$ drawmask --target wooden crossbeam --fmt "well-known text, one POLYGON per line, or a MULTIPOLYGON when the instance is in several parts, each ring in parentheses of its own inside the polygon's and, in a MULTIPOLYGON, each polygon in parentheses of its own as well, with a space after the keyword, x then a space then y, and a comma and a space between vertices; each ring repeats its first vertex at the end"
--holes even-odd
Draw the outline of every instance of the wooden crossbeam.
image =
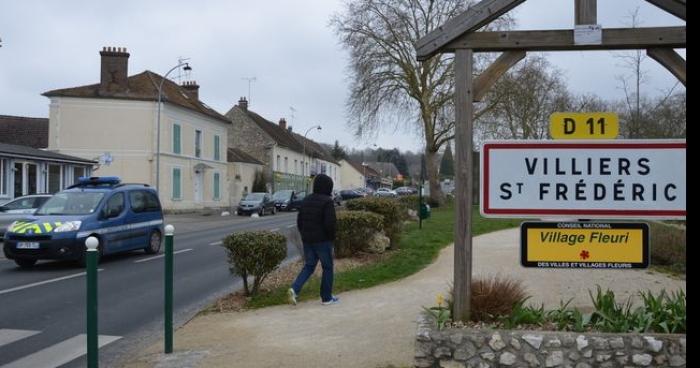
POLYGON ((474 82, 473 91, 473 102, 481 102, 488 91, 502 75, 526 56, 526 52, 519 50, 514 51, 509 51, 505 52, 498 57, 474 82))
POLYGON ((686 60, 684 59, 674 50, 670 48, 651 48, 647 50, 647 55, 649 56, 658 62, 671 72, 685 87, 686 83, 686 60))
POLYGON ((609 50, 661 48, 686 48, 686 27, 675 27, 637 28, 607 29, 602 30, 602 43, 594 45, 583 45, 574 43, 574 30, 517 31, 495 32, 477 32, 465 34, 444 47, 442 51, 453 51, 459 49, 472 49, 477 52, 491 52, 515 50, 532 51, 566 51, 589 50, 609 50))
POLYGON ((524 2, 526 0, 482 0, 463 13, 449 20, 441 26, 420 39, 416 42, 417 60, 422 61, 427 60, 438 52, 444 46, 466 32, 473 32, 496 19, 513 8, 524 2))
POLYGON ((685 21, 686 19, 686 0, 645 0, 648 2, 658 7, 667 12, 680 18, 685 21))

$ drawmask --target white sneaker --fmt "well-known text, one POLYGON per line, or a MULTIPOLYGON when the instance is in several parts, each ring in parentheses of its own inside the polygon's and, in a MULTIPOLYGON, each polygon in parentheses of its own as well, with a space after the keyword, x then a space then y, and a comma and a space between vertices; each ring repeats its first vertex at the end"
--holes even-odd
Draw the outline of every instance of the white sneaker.
POLYGON ((339 298, 335 297, 337 296, 332 296, 331 300, 327 301, 322 301, 322 305, 329 305, 338 304, 339 302, 339 298))
POLYGON ((293 288, 289 288, 288 291, 288 300, 290 304, 297 305, 297 296, 293 288))

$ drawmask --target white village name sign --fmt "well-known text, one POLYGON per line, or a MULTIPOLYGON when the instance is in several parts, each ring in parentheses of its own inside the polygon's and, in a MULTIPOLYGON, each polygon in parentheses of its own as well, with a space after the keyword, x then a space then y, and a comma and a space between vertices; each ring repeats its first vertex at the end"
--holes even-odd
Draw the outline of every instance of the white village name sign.
POLYGON ((487 217, 541 217, 546 216, 588 218, 654 218, 683 219, 686 215, 686 140, 627 140, 607 141, 597 140, 572 142, 550 141, 495 141, 483 143, 481 157, 481 213, 487 217))

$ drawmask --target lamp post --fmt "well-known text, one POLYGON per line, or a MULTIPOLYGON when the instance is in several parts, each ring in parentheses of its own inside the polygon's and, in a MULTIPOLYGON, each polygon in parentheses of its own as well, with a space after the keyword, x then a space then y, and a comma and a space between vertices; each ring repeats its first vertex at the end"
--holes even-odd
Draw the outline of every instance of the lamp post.
MULTIPOLYGON (((305 147, 306 139, 307 134, 313 129, 321 130, 323 128, 319 125, 316 125, 311 127, 305 132, 304 136, 303 147, 303 159, 306 161, 305 147)), ((306 176, 304 165, 302 167, 302 175, 305 176, 306 176)))
POLYGON ((160 163, 160 132, 161 130, 160 125, 161 107, 162 93, 162 89, 164 82, 169 74, 173 71, 183 66, 185 71, 189 71, 192 70, 188 63, 184 61, 189 59, 181 59, 177 65, 169 70, 162 78, 158 90, 157 113, 157 132, 156 167, 156 190, 158 194, 160 194, 159 189, 160 163))

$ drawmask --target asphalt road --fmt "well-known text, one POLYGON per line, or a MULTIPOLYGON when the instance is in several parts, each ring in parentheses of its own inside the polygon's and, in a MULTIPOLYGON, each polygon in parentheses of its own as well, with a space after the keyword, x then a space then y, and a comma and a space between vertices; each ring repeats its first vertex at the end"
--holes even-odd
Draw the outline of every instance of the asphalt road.
MULTIPOLYGON (((10 260, 0 259, 0 368, 53 366, 68 367, 81 367, 87 365, 84 353, 86 324, 86 299, 84 270, 69 262, 40 262, 32 270, 21 270, 10 260)), ((99 266, 99 321, 100 345, 100 364, 106 367, 117 366, 132 351, 161 340, 163 336, 163 295, 164 263, 162 258, 135 251, 126 254, 104 257, 99 266)), ((172 216, 166 218, 166 222, 175 225, 174 288, 175 327, 186 322, 205 306, 225 294, 241 287, 241 279, 230 274, 224 248, 219 245, 222 238, 232 232, 255 229, 275 230, 285 234, 295 226, 296 213, 280 213, 259 218, 239 217, 172 216)), ((297 248, 288 243, 288 260, 298 255, 297 248)))

